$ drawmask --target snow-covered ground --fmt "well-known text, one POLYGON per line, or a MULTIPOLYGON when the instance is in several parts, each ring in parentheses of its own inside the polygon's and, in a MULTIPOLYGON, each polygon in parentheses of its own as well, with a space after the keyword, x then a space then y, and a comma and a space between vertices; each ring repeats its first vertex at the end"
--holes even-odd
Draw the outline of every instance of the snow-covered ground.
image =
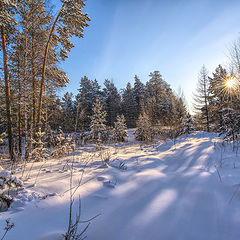
MULTIPOLYGON (((148 146, 141 145, 133 140, 132 133, 128 143, 115 146, 108 146, 101 152, 93 151, 93 146, 79 148, 73 155, 60 159, 26 165, 24 172, 19 166, 16 173, 18 177, 22 176, 25 181, 24 188, 19 193, 11 207, 8 211, 0 214, 1 229, 0 236, 4 233, 3 229, 5 219, 10 218, 15 225, 6 235, 6 240, 35 240, 46 239, 50 240, 61 239, 59 236, 67 230, 69 207, 69 181, 71 172, 73 168, 73 186, 77 186, 82 175, 81 185, 75 195, 74 216, 77 211, 79 195, 81 199, 81 219, 86 220, 98 214, 102 214, 92 221, 85 234, 89 240, 198 240, 234 240, 240 238, 240 160, 235 148, 231 145, 222 144, 215 134, 201 132, 178 138, 175 145, 170 141, 165 143, 159 143, 148 146), (102 161, 111 158, 107 168, 102 166, 102 161)), ((85 227, 86 222, 79 225, 79 231, 85 227)))

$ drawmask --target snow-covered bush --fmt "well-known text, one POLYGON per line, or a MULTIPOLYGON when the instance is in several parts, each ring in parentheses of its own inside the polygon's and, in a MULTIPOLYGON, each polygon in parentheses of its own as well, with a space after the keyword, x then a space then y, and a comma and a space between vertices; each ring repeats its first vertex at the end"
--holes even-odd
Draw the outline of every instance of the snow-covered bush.
POLYGON ((61 128, 59 128, 57 137, 56 138, 56 145, 55 149, 51 152, 51 156, 58 157, 62 157, 67 155, 71 153, 75 149, 75 145, 73 140, 71 136, 69 134, 69 136, 65 138, 64 135, 64 134, 61 128))
POLYGON ((62 152, 66 155, 70 154, 71 152, 75 150, 75 148, 76 148, 71 136, 70 136, 66 137, 66 138, 63 145, 62 146, 62 152))
POLYGON ((114 124, 114 139, 118 142, 124 142, 126 137, 128 136, 127 132, 127 128, 124 115, 119 116, 118 114, 117 119, 117 120, 114 124))
POLYGON ((3 170, 0 166, 0 212, 2 211, 6 211, 10 206, 13 200, 13 196, 11 196, 11 192, 10 189, 20 187, 22 186, 22 182, 17 177, 13 175, 8 171, 3 170))

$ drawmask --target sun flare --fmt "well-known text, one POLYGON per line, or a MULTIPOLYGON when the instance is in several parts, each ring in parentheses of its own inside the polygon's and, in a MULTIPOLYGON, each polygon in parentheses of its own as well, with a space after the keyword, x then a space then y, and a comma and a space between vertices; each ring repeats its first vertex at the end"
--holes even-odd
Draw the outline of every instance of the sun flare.
POLYGON ((228 88, 234 88, 235 87, 237 82, 236 79, 231 77, 232 78, 228 78, 225 83, 225 86, 228 88))
POLYGON ((231 76, 229 77, 227 77, 223 83, 222 87, 223 87, 221 91, 224 95, 231 96, 236 95, 234 96, 240 97, 239 90, 239 79, 235 77, 231 76))

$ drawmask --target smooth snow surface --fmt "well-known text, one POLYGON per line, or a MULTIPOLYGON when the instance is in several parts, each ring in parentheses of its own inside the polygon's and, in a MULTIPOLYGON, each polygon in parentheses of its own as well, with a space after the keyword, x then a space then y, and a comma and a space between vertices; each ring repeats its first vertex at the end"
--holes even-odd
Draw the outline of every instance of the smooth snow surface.
MULTIPOLYGON (((24 190, 20 190, 18 198, 8 211, 0 214, 1 224, 0 236, 3 236, 4 220, 10 218, 16 226, 7 233, 6 240, 13 240, 20 239, 25 240, 58 240, 66 232, 68 221, 69 195, 69 181, 70 171, 73 161, 73 185, 76 186, 83 173, 82 184, 75 195, 75 202, 73 216, 76 214, 79 194, 81 199, 81 219, 86 220, 100 213, 101 215, 92 221, 85 235, 88 240, 206 240, 235 240, 240 238, 240 161, 236 147, 231 144, 222 144, 215 134, 200 132, 178 138, 174 146, 172 141, 145 146, 134 141, 132 134, 130 134, 130 142, 113 146, 106 147, 102 153, 93 151, 93 146, 82 147, 71 156, 65 158, 38 163, 29 164, 23 174, 24 190), (103 166, 102 162, 108 156, 111 160, 107 166, 103 166)), ((18 177, 22 175, 22 171, 19 167, 16 174, 18 177)), ((79 231, 85 227, 86 222, 79 225, 79 231)))

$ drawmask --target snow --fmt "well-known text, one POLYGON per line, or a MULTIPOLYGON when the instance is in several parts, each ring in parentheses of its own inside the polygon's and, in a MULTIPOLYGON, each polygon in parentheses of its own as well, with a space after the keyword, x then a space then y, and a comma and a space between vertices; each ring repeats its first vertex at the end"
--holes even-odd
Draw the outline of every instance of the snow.
MULTIPOLYGON (((223 144, 216 134, 210 133, 198 132, 178 138, 174 145, 172 141, 145 146, 135 141, 131 130, 129 134, 130 142, 120 144, 116 146, 106 146, 104 150, 110 154, 110 161, 108 166, 102 167, 102 161, 99 152, 94 151, 94 146, 83 146, 70 156, 63 158, 28 164, 24 171, 19 167, 15 174, 18 178, 23 175, 24 188, 20 189, 8 211, 0 214, 1 231, 0 236, 3 236, 4 221, 10 217, 15 226, 6 235, 7 240, 23 239, 28 240, 54 240, 61 239, 67 228, 69 208, 69 181, 72 167, 73 181, 73 186, 77 186, 83 174, 81 185, 75 195, 73 216, 77 212, 79 195, 81 200, 81 220, 86 220, 98 214, 102 214, 94 219, 85 234, 89 240, 136 240, 156 240, 161 239, 168 240, 200 240, 204 239, 213 240, 232 240, 239 239, 240 211, 240 163, 237 148, 230 144, 223 144), (120 163, 124 163, 125 168, 119 168, 120 163)), ((79 224, 79 230, 84 229, 86 223, 79 224)))

